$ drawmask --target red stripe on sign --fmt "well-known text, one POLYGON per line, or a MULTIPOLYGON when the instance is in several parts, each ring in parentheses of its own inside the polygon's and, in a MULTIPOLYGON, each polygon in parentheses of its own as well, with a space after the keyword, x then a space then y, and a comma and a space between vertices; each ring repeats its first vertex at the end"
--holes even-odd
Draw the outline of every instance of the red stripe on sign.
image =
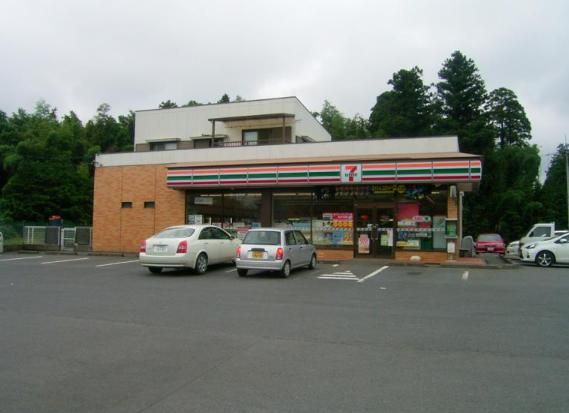
POLYGON ((296 183, 307 182, 307 178, 295 178, 297 179, 291 178, 279 178, 278 181, 280 183, 296 183))
POLYGON ((248 182, 244 180, 223 180, 218 183, 221 185, 226 185, 241 184, 245 184, 248 182))
POLYGON ((433 179, 438 180, 449 180, 458 179, 462 180, 469 179, 468 175, 446 175, 444 176, 437 176, 433 179))
POLYGON ((433 180, 433 177, 429 176, 430 177, 408 177, 398 176, 397 179, 399 181, 418 181, 433 180))
POLYGON ((192 183, 192 181, 176 181, 174 182, 168 182, 168 186, 172 186, 187 185, 192 183))
POLYGON ((248 181, 249 185, 256 184, 276 184, 277 182, 276 180, 272 179, 255 179, 254 181, 250 180, 248 181))
POLYGON ((341 182, 339 178, 311 178, 310 177, 309 182, 341 182))
POLYGON ((398 178, 396 176, 392 176, 390 177, 368 177, 370 178, 364 177, 363 176, 362 181, 365 182, 390 181, 396 181, 398 178))

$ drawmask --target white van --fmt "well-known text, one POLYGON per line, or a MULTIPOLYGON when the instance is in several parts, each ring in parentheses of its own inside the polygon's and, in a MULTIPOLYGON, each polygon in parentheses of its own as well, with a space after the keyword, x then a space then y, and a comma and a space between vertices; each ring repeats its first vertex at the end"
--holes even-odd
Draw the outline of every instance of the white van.
POLYGON ((533 226, 524 237, 520 238, 519 247, 520 255, 523 245, 537 241, 539 241, 561 235, 569 231, 565 230, 555 230, 555 223, 538 223, 533 226))

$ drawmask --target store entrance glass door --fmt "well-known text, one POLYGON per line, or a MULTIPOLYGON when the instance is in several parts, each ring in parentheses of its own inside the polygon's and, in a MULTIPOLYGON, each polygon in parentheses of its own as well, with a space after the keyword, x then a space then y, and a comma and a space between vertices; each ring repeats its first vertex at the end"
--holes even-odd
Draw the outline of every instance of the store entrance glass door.
POLYGON ((394 209, 387 207, 367 207, 356 209, 355 224, 355 257, 377 257, 392 258, 394 254, 394 209))

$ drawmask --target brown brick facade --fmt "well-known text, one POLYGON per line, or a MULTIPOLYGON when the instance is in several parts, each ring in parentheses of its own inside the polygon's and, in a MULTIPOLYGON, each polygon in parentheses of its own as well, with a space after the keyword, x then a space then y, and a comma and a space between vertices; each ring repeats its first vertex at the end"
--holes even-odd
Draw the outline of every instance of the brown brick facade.
POLYGON ((167 188, 166 183, 166 167, 162 165, 149 165, 145 166, 101 167, 96 169, 95 174, 93 229, 93 251, 137 252, 141 241, 156 232, 168 226, 184 224, 185 206, 184 192, 167 188), (155 208, 144 208, 144 202, 154 202, 155 208), (122 208, 122 202, 132 202, 132 208, 122 208))

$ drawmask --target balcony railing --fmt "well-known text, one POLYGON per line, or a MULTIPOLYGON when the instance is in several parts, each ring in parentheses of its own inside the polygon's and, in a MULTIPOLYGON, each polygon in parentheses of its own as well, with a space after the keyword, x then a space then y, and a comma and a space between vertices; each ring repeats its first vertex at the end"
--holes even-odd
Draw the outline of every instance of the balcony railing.
POLYGON ((281 138, 277 138, 273 139, 268 139, 253 141, 244 141, 246 142, 238 141, 225 141, 221 142, 219 141, 214 143, 211 147, 227 147, 250 146, 255 146, 276 145, 286 143, 291 143, 290 138, 288 138, 284 143, 281 138))

